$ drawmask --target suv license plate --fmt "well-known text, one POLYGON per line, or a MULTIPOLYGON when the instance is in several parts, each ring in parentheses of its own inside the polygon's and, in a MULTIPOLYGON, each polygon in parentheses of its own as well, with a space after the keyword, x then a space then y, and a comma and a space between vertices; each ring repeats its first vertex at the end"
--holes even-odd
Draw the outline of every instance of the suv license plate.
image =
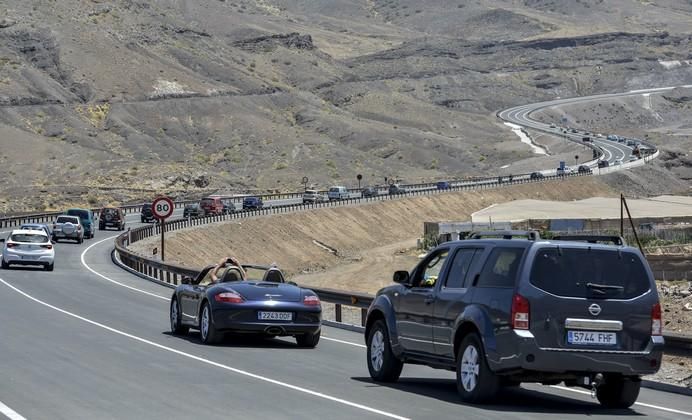
POLYGON ((260 311, 258 314, 258 319, 263 320, 275 320, 288 321, 292 320, 292 312, 269 312, 260 311))
POLYGON ((567 338, 568 343, 576 345, 617 345, 617 338, 616 333, 612 332, 584 331, 568 331, 567 338))

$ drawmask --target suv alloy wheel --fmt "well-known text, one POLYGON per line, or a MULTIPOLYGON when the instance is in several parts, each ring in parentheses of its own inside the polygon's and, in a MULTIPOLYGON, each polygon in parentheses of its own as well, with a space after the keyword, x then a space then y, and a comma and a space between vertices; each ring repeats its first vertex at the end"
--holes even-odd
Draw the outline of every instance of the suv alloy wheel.
POLYGON ((500 387, 500 380, 488 367, 483 348, 479 336, 473 332, 464 337, 459 347, 457 355, 457 367, 456 371, 458 392, 464 401, 475 403, 487 401, 497 393, 500 387))
POLYGON ((367 340, 367 355, 368 369, 371 376, 374 380, 382 382, 396 382, 400 376, 403 366, 403 362, 396 358, 391 349, 387 328, 384 320, 377 320, 373 325, 367 340))

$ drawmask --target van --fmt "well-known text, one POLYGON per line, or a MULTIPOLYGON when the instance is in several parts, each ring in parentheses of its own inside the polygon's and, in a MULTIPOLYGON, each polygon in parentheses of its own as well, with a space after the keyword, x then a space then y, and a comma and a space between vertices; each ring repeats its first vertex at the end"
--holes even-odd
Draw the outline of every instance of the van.
POLYGON ((337 200, 346 199, 350 196, 348 191, 346 187, 342 186, 333 186, 329 188, 328 192, 328 196, 329 200, 337 200))
POLYGON ((79 217, 82 225, 84 229, 84 238, 94 238, 95 232, 95 226, 96 219, 92 210, 91 209, 75 208, 70 208, 65 213, 66 215, 79 217))
POLYGON ((206 215, 220 215, 224 213, 224 204, 221 198, 217 196, 210 196, 203 198, 200 202, 200 206, 206 215))

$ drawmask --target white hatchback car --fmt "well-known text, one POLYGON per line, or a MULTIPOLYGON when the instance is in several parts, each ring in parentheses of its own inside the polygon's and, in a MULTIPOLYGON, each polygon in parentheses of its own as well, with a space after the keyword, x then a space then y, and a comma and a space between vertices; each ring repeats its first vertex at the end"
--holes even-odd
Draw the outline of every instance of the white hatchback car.
POLYGON ((9 268, 10 264, 25 265, 42 265, 48 271, 53 271, 55 253, 53 245, 48 235, 42 230, 14 230, 7 239, 0 239, 0 243, 4 243, 2 254, 1 264, 3 269, 9 268))

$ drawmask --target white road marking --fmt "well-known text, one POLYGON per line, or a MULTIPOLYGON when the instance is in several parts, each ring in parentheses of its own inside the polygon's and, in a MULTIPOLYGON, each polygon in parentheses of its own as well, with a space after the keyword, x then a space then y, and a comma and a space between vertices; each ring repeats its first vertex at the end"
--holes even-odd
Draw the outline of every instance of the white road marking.
POLYGON ((337 342, 343 344, 345 344, 357 347, 366 348, 366 345, 343 340, 326 337, 322 336, 321 338, 329 341, 337 342))
POLYGON ((27 298, 37 303, 61 313, 108 331, 156 348, 209 365, 229 371, 238 374, 293 390, 299 392, 348 406, 387 417, 402 420, 408 420, 408 418, 343 399, 326 394, 273 379, 219 363, 172 348, 154 342, 108 326, 73 313, 50 304, 32 296, 19 289, 0 278, 0 280, 3 284, 27 298))
POLYGON ((0 413, 2 414, 11 420, 26 420, 26 418, 22 416, 18 413, 0 401, 0 413))
POLYGON ((117 235, 108 237, 101 240, 92 244, 83 251, 81 255, 81 264, 88 270, 94 274, 105 280, 120 286, 160 299, 168 301, 170 297, 165 297, 160 295, 136 288, 122 283, 111 279, 104 275, 99 273, 90 267, 85 261, 85 256, 88 251, 93 247, 105 241, 114 239, 117 235))
MULTIPOLYGON (((683 411, 655 405, 645 403, 635 402, 635 405, 646 407, 668 412, 690 416, 692 416, 692 412, 687 412, 683 411)), ((589 391, 580 390, 557 385, 554 385, 550 387, 554 388, 586 395, 592 395, 589 391)))

